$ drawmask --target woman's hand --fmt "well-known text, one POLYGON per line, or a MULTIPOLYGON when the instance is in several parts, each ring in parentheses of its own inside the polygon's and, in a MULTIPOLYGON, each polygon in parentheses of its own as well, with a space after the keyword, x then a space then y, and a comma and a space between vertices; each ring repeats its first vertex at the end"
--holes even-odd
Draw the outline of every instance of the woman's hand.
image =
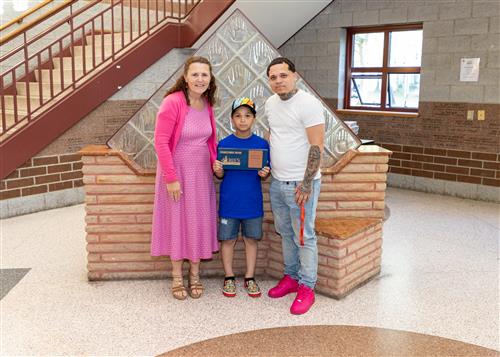
POLYGON ((170 198, 172 200, 175 202, 179 201, 180 197, 180 196, 183 192, 181 191, 181 187, 179 181, 173 181, 175 182, 167 183, 167 191, 170 198))
POLYGON ((224 175, 224 171, 222 162, 218 160, 215 160, 212 167, 215 174, 217 178, 221 179, 224 175))
POLYGON ((266 166, 264 167, 260 170, 258 171, 258 175, 262 178, 267 178, 269 176, 270 172, 270 167, 266 166))

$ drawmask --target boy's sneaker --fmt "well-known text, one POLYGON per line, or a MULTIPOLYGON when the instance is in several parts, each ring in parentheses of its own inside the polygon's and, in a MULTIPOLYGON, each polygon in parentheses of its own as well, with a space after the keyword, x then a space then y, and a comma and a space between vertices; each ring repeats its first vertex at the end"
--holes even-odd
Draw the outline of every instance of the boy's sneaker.
POLYGON ((286 274, 279 282, 275 287, 271 288, 268 292, 268 296, 272 298, 279 298, 284 296, 290 293, 297 292, 299 286, 298 282, 286 274))
POLYGON ((227 297, 235 297, 236 295, 236 291, 235 278, 234 276, 232 277, 226 277, 224 280, 223 291, 223 295, 227 297))
POLYGON ((255 297, 253 298, 259 297, 261 296, 261 292, 259 287, 254 278, 245 278, 245 282, 244 285, 247 292, 250 297, 255 297))
POLYGON ((314 290, 304 285, 300 285, 298 289, 297 295, 295 299, 290 308, 290 312, 295 315, 300 315, 306 313, 311 307, 315 301, 315 297, 314 290))

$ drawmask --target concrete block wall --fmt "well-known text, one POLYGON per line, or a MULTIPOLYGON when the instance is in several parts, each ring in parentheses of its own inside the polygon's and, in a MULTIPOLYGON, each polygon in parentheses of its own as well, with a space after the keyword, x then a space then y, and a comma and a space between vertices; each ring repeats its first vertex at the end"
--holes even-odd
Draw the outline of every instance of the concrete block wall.
MULTIPOLYGON (((90 146, 81 151, 82 156, 85 192, 88 263, 88 279, 93 280, 103 280, 125 278, 140 278, 163 277, 169 275, 170 263, 167 258, 151 257, 149 253, 155 177, 153 172, 141 172, 139 168, 122 154, 102 146, 90 146)), ((355 152, 350 152, 333 170, 324 170, 322 189, 317 214, 318 218, 328 219, 333 217, 368 218, 380 221, 384 216, 385 181, 389 151, 375 146, 361 148, 355 152)), ((264 228, 265 236, 260 244, 256 274, 261 275, 266 273, 271 252, 268 248, 270 236, 275 235, 269 199, 269 181, 263 185, 265 218, 264 228)), ((212 260, 202 263, 203 276, 222 276, 223 270, 219 255, 217 253, 212 260)), ((234 266, 236 274, 243 274, 245 267, 244 247, 241 242, 237 245, 234 266)))
MULTIPOLYGON (((500 34, 500 2, 487 0, 452 0, 440 1, 418 0, 413 1, 393 0, 335 0, 279 49, 281 53, 295 61, 298 70, 311 85, 336 112, 342 120, 356 120, 360 127, 359 137, 375 140, 377 144, 387 147, 417 147, 436 150, 454 150, 466 152, 469 158, 479 153, 495 155, 495 160, 486 167, 479 167, 493 172, 480 172, 468 170, 466 179, 458 180, 457 176, 436 174, 423 180, 416 180, 418 172, 414 170, 393 170, 395 161, 390 162, 389 185, 484 200, 486 190, 491 200, 500 202, 499 160, 498 129, 500 125, 500 34), (400 24, 405 23, 423 23, 423 32, 420 101, 418 116, 411 117, 397 114, 375 115, 339 110, 343 107, 345 62, 345 28, 349 27, 400 24), (478 82, 460 82, 460 59, 480 57, 480 73, 478 82), (483 122, 477 120, 479 110, 485 110, 486 118, 483 122), (474 111, 474 120, 467 120, 467 111, 474 111), (400 176, 412 177, 403 184, 400 176), (432 190, 437 187, 446 189, 432 190)), ((416 162, 409 165, 423 166, 422 162, 416 162)))

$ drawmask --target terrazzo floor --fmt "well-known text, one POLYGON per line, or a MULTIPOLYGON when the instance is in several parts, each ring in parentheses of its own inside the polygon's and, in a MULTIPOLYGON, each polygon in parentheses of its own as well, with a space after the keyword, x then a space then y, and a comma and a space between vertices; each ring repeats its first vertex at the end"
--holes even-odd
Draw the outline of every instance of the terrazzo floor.
MULTIPOLYGON (((31 269, 7 294, 0 302, 1 314, 1 355, 128 355, 158 355, 189 344, 234 333, 286 326, 327 325, 367 326, 433 335, 499 350, 499 205, 397 189, 388 189, 386 203, 390 207, 391 215, 384 225, 382 274, 339 302, 318 294, 313 310, 302 316, 291 316, 288 311, 292 295, 275 301, 265 297, 254 299, 244 296, 240 281, 237 298, 227 299, 221 295, 219 279, 205 279, 206 293, 200 300, 177 301, 170 296, 168 282, 160 280, 122 281, 88 283, 86 279, 86 261, 83 205, 75 206, 6 219, 1 222, 1 269, 31 269)), ((261 286, 266 292, 275 281, 262 281, 261 286)))

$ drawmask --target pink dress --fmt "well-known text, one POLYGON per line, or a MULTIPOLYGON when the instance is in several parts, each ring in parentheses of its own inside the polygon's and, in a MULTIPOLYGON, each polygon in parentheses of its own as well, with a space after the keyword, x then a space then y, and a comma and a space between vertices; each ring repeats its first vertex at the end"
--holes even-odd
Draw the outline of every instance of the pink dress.
POLYGON ((209 153, 207 142, 212 132, 207 104, 201 112, 189 106, 178 143, 173 154, 173 161, 177 177, 180 183, 182 193, 178 202, 174 202, 169 198, 160 165, 157 165, 156 188, 153 216, 153 226, 151 248, 151 255, 156 256, 168 255, 173 260, 189 259, 194 262, 204 259, 210 259, 215 251, 219 250, 217 238, 216 199, 209 153))

